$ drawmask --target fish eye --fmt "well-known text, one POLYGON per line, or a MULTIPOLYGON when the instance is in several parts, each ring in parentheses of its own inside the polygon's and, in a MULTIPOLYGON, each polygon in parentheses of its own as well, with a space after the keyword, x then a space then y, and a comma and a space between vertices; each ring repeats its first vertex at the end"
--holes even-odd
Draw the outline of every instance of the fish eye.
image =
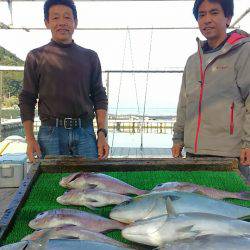
POLYGON ((160 187, 164 184, 162 183, 161 183, 156 186, 156 187, 160 187))
POLYGON ((128 201, 125 201, 119 204, 120 205, 126 205, 130 204, 131 200, 126 200, 128 201))

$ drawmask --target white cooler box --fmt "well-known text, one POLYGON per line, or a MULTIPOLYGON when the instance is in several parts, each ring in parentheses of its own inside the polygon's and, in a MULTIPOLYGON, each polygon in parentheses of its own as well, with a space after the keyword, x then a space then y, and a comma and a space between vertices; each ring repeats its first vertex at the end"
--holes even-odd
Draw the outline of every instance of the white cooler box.
POLYGON ((15 187, 19 187, 26 174, 27 168, 26 163, 27 157, 26 153, 18 153, 14 154, 5 154, 1 156, 0 157, 0 188, 15 187))

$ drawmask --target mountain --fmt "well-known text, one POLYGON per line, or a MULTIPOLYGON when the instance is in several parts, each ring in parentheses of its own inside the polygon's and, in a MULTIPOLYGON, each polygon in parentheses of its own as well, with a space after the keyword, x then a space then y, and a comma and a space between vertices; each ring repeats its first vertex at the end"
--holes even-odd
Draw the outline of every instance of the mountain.
POLYGON ((0 65, 5 66, 22 66, 24 65, 24 61, 23 61, 15 55, 11 53, 11 52, 0 46, 0 65))
MULTIPOLYGON (((3 71, 3 87, 2 85, 3 91, 3 106, 6 107, 12 107, 13 105, 17 105, 18 101, 18 95, 22 87, 23 72, 11 71, 3 71)), ((24 65, 24 61, 23 61, 11 52, 0 46, 0 65, 3 66, 22 66, 24 65)))

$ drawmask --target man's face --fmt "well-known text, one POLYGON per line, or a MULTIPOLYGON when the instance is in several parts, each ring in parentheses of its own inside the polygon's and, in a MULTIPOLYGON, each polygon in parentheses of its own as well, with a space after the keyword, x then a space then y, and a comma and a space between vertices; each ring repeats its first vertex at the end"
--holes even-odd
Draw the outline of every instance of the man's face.
POLYGON ((73 42, 72 41, 72 36, 74 31, 77 26, 77 20, 75 20, 71 8, 68 7, 64 5, 54 5, 50 7, 48 20, 45 20, 45 24, 47 28, 51 30, 52 34, 52 39, 58 42, 65 43, 65 44, 73 42))
POLYGON ((198 13, 198 22, 199 28, 201 32, 206 38, 208 42, 212 41, 216 43, 217 42, 221 42, 225 39, 226 35, 227 24, 228 25, 229 25, 231 20, 231 17, 225 17, 224 12, 220 4, 216 2, 213 3, 206 0, 200 5, 198 13))

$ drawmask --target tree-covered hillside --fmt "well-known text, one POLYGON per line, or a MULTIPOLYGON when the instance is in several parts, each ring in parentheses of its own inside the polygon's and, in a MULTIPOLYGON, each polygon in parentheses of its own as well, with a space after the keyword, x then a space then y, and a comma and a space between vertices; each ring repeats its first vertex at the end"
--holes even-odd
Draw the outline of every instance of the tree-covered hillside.
POLYGON ((0 65, 11 66, 23 66, 24 64, 24 62, 16 56, 7 50, 0 46, 0 65))
MULTIPOLYGON (((3 97, 4 101, 3 105, 9 107, 10 107, 17 104, 18 102, 18 95, 22 86, 23 72, 8 71, 4 71, 3 74, 3 97)), ((0 65, 3 66, 23 66, 24 62, 16 56, 7 50, 0 46, 0 65)))

